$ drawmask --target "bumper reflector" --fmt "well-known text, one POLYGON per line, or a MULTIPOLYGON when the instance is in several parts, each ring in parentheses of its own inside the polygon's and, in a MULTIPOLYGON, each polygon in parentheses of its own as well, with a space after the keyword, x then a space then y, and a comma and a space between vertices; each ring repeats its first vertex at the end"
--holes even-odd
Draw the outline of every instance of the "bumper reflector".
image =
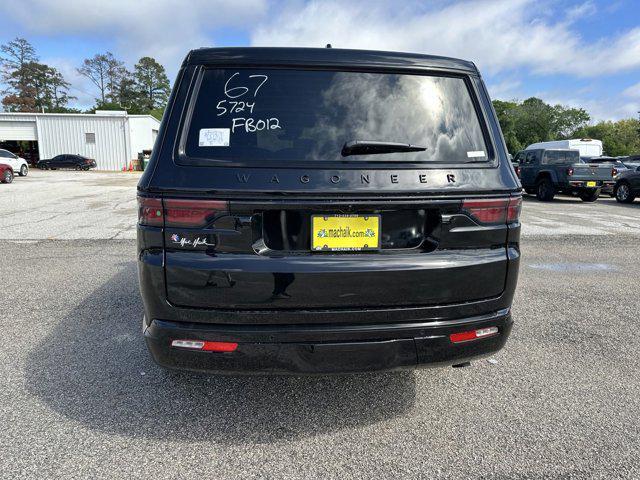
POLYGON ((172 347, 189 349, 193 350, 215 352, 234 352, 237 348, 238 344, 233 342, 200 341, 198 340, 184 340, 174 340, 170 343, 172 347))
POLYGON ((487 337, 495 335, 499 332, 497 327, 488 327, 485 328, 469 331, 451 334, 450 333, 450 338, 451 342, 456 343, 460 343, 487 337))

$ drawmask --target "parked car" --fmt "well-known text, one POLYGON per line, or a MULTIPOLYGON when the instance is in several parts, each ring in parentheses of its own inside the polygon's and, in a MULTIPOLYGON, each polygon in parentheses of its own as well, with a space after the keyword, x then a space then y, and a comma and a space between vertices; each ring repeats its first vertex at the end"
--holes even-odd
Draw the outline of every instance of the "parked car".
POLYGON ((521 183, 526 193, 535 194, 540 201, 551 201, 558 192, 570 195, 578 195, 584 202, 591 202, 596 201, 603 186, 613 182, 611 168, 583 163, 580 159, 580 154, 578 150, 549 149, 536 149, 532 150, 524 150, 515 155, 520 167, 519 172, 521 183))
POLYGON ((473 62, 404 53, 330 49, 265 48, 196 49, 188 54, 180 70, 150 162, 138 183, 138 268, 144 308, 143 333, 154 360, 166 367, 214 372, 321 373, 398 369, 429 365, 459 365, 496 351, 504 345, 512 327, 511 306, 518 272, 521 190, 508 158, 485 86, 473 62))
POLYGON ((50 159, 41 160, 37 163, 38 168, 47 170, 52 169, 52 170, 65 168, 67 169, 84 170, 88 170, 92 168, 96 168, 97 165, 95 160, 80 155, 66 154, 58 155, 50 159))
POLYGON ((9 165, 4 163, 0 163, 0 182, 3 183, 10 183, 12 182, 14 177, 14 173, 13 168, 9 165))
POLYGON ((634 201, 637 196, 640 196, 640 166, 636 166, 636 169, 628 169, 622 172, 617 176, 614 191, 614 195, 617 201, 621 203, 630 203, 634 201))
POLYGON ((12 167, 13 172, 18 172, 18 176, 25 176, 28 174, 29 170, 28 164, 25 159, 18 156, 9 151, 4 149, 0 149, 0 163, 7 164, 12 167))

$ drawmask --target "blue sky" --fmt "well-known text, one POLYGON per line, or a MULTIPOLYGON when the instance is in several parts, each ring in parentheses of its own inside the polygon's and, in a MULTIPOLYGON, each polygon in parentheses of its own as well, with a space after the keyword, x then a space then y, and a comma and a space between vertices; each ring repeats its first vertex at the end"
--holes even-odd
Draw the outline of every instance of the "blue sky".
POLYGON ((83 59, 99 52, 111 51, 131 68, 137 59, 145 55, 153 56, 166 66, 170 77, 174 76, 187 50, 201 46, 323 46, 330 42, 335 47, 409 51, 458 57, 474 61, 479 66, 493 99, 522 99, 536 95, 549 102, 584 107, 595 120, 636 117, 640 108, 640 0, 548 0, 396 1, 360 0, 343 1, 191 0, 109 0, 101 2, 78 0, 4 0, 0 5, 2 24, 0 44, 22 35, 35 46, 42 61, 57 67, 73 85, 72 93, 81 107, 91 106, 97 93, 90 83, 75 71, 83 59))

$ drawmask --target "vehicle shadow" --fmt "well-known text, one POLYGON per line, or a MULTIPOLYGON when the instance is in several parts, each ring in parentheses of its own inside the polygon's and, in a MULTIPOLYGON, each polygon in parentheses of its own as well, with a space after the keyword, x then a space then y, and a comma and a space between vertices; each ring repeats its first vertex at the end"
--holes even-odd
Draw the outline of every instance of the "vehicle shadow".
POLYGON ((606 199, 609 201, 603 201, 599 198, 598 203, 609 207, 617 207, 629 209, 638 209, 640 206, 640 201, 636 200, 631 203, 621 203, 613 199, 606 199))
POLYGON ((138 294, 135 262, 123 264, 119 273, 93 292, 64 318, 39 345, 28 354, 25 372, 27 389, 53 410, 92 429, 120 435, 152 439, 177 439, 206 440, 223 443, 267 443, 304 437, 371 424, 404 414, 413 407, 415 398, 415 378, 413 372, 319 377, 255 376, 214 376, 166 371, 155 365, 146 350, 141 333, 142 304, 138 294))

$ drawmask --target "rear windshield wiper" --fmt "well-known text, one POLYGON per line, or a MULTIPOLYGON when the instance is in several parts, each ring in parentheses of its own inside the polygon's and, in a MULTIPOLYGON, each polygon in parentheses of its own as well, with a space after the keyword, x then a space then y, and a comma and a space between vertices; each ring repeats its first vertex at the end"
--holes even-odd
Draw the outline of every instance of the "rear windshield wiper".
POLYGON ((347 142, 343 145, 341 153, 343 157, 355 155, 381 154, 399 152, 406 152, 425 151, 428 147, 403 143, 376 141, 361 141, 357 140, 355 141, 347 142))

